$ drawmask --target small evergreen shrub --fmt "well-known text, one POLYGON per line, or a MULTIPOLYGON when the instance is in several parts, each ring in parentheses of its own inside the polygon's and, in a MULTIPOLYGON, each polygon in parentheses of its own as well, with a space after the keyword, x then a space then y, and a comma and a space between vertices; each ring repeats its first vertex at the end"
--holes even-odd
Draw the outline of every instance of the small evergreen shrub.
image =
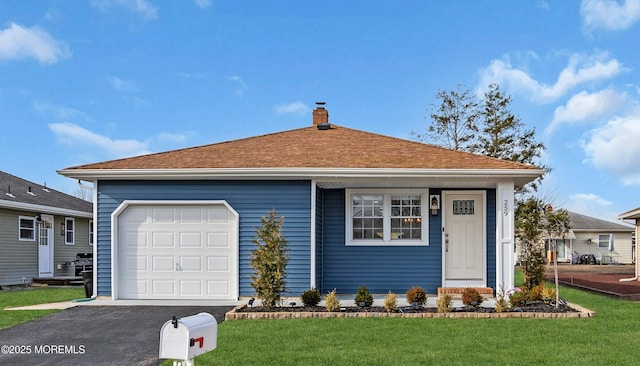
POLYGON ((469 287, 468 287, 463 291, 462 296, 462 301, 464 305, 470 306, 478 306, 483 302, 483 298, 481 294, 479 293, 477 289, 469 287))
POLYGON ((426 292, 422 288, 418 286, 413 287, 407 291, 406 296, 407 301, 411 304, 416 303, 420 306, 423 306, 427 301, 427 296, 426 292))
POLYGON ((383 303, 385 310, 389 313, 397 311, 398 304, 397 295, 389 291, 385 298, 383 303))
POLYGON ((437 306, 437 311, 438 313, 442 313, 451 312, 452 308, 451 306, 452 302, 452 296, 449 294, 444 294, 438 298, 436 302, 437 306))
POLYGON ((556 292, 555 288, 551 288, 545 287, 542 291, 542 299, 546 301, 555 301, 556 296, 556 292))
POLYGON ((527 292, 527 297, 528 301, 539 301, 543 299, 543 292, 545 289, 545 285, 542 283, 530 288, 527 292))
POLYGON ((304 306, 315 306, 319 304, 321 300, 321 295, 319 290, 315 288, 311 288, 301 294, 301 299, 304 306))
POLYGON ((325 307, 327 311, 331 312, 335 312, 340 310, 341 305, 339 299, 338 300, 336 289, 334 289, 325 296, 325 307))
POLYGON ((367 307, 371 306, 373 303, 373 297, 371 293, 369 291, 366 286, 363 285, 359 287, 358 292, 354 298, 354 301, 357 306, 360 306, 360 303, 364 303, 364 306, 367 307))

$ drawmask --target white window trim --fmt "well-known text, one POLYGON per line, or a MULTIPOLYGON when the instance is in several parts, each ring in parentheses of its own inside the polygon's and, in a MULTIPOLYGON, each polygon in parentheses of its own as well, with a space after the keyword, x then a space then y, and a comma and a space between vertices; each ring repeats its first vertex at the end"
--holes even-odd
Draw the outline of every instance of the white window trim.
POLYGON ((89 233, 88 243, 91 247, 94 243, 94 239, 93 236, 94 233, 93 220, 89 220, 89 225, 88 229, 89 233))
POLYGON ((428 239, 429 233, 428 229, 429 213, 427 203, 429 196, 428 190, 412 189, 346 189, 345 192, 345 232, 345 245, 350 246, 429 246, 428 239), (351 196, 359 194, 376 194, 384 196, 383 213, 383 230, 384 234, 382 240, 376 240, 364 239, 352 240, 353 231, 352 202, 351 196), (399 239, 391 240, 391 195, 402 195, 404 194, 421 196, 422 234, 422 239, 399 239))
POLYGON ((600 249, 605 248, 603 249, 608 249, 609 239, 610 234, 608 233, 599 233, 598 236, 597 248, 600 249), (606 245, 602 246, 600 244, 600 237, 605 235, 606 239, 604 243, 606 245))
POLYGON ((21 241, 33 242, 36 241, 37 228, 36 221, 35 217, 23 216, 19 216, 18 225, 18 240, 21 241), (21 235, 21 229, 22 231, 21 222, 23 220, 27 220, 32 221, 33 225, 33 238, 22 238, 21 235))
POLYGON ((64 220, 65 226, 64 224, 65 229, 64 234, 65 245, 75 245, 75 236, 76 226, 75 219, 71 217, 65 217, 64 220), (68 233, 71 232, 72 236, 72 241, 68 241, 67 238, 67 233, 68 233), (68 230, 68 226, 67 223, 68 221, 72 221, 72 230, 68 230))

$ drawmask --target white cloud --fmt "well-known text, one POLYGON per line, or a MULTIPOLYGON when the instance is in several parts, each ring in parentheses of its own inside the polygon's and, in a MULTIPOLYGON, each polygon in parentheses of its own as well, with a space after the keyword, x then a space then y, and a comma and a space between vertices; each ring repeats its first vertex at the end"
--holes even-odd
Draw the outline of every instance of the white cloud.
POLYGON ((71 57, 71 53, 65 43, 54 39, 51 35, 37 27, 25 28, 12 22, 7 29, 0 30, 0 60, 16 60, 28 58, 32 58, 43 64, 53 64, 63 58, 71 57))
POLYGON ((174 133, 159 133, 155 138, 158 142, 163 143, 185 143, 190 137, 194 135, 193 133, 178 134, 174 133))
POLYGON ((588 121, 594 121, 601 118, 613 115, 625 102, 626 96, 611 89, 607 89, 594 93, 590 93, 583 91, 571 97, 565 105, 560 106, 555 109, 552 121, 545 132, 550 135, 561 124, 581 123, 588 121))
POLYGON ((593 217, 595 217, 613 222, 616 222, 618 212, 615 209, 613 203, 593 193, 576 193, 578 194, 568 195, 568 201, 561 206, 569 211, 570 211, 593 217))
POLYGON ((587 156, 587 160, 596 167, 610 171, 614 174, 626 185, 640 185, 640 165, 637 159, 640 154, 640 110, 636 110, 635 114, 611 120, 604 126, 593 130, 583 143, 583 148, 587 156))
POLYGON ((275 112, 278 114, 294 114, 301 115, 309 112, 310 108, 300 101, 290 103, 286 104, 280 104, 274 107, 275 112))
POLYGON ((119 158, 147 154, 151 152, 148 149, 148 143, 131 139, 127 140, 115 140, 105 136, 97 134, 75 124, 71 123, 52 123, 48 126, 54 133, 60 142, 72 146, 85 146, 104 151, 110 158, 119 158))
POLYGON ((85 113, 76 109, 64 106, 54 104, 46 102, 33 102, 33 108, 37 111, 42 112, 52 116, 56 119, 61 120, 90 121, 94 119, 85 113))
POLYGON ((583 0, 580 7, 580 11, 583 21, 583 25, 586 30, 602 29, 606 30, 615 31, 625 30, 631 28, 634 24, 640 20, 640 0, 626 0, 621 3, 617 1, 609 0, 583 0))
POLYGON ((123 92, 136 92, 140 89, 138 85, 135 81, 129 80, 125 80, 117 77, 111 76, 105 77, 109 83, 115 90, 123 92))
POLYGON ((509 90, 520 93, 527 96, 536 102, 547 103, 555 101, 564 96, 573 88, 581 84, 593 81, 610 79, 624 70, 622 64, 605 52, 600 52, 590 55, 574 54, 569 58, 567 66, 560 72, 555 83, 551 86, 536 80, 529 75, 527 71, 513 67, 507 55, 500 60, 496 59, 490 62, 489 66, 480 70, 480 82, 479 89, 483 89, 491 83, 497 83, 509 90))
POLYGON ((106 11, 112 7, 119 8, 124 8, 131 11, 135 12, 143 16, 146 20, 155 19, 158 17, 158 13, 157 8, 152 5, 152 4, 145 0, 92 0, 91 5, 101 10, 102 11, 106 11))
POLYGON ((247 85, 241 77, 236 75, 232 75, 234 76, 227 76, 226 79, 231 81, 235 83, 236 84, 236 88, 235 95, 240 98, 244 97, 244 92, 248 89, 247 85))
POLYGON ((194 2, 196 5, 197 6, 204 9, 205 8, 209 8, 207 7, 211 6, 211 1, 209 0, 194 0, 194 2))

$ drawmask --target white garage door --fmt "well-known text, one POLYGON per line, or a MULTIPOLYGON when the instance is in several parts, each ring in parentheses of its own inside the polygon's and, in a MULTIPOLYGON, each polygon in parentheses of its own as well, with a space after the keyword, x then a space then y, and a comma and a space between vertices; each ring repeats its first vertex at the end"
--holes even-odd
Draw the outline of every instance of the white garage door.
POLYGON ((117 219, 118 234, 117 249, 117 299, 237 299, 238 283, 238 221, 237 214, 223 203, 209 204, 165 203, 161 204, 129 204, 120 214, 117 219))

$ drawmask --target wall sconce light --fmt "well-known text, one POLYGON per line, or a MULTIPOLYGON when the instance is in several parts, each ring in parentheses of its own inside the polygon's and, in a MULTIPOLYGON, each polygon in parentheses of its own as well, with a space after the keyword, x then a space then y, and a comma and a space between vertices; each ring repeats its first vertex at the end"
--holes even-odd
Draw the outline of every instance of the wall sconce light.
POLYGON ((430 195, 430 204, 431 214, 435 216, 436 215, 438 214, 438 210, 440 209, 440 199, 439 195, 430 195))
POLYGON ((64 236, 65 234, 65 222, 63 218, 63 221, 61 223, 61 236, 64 236))

